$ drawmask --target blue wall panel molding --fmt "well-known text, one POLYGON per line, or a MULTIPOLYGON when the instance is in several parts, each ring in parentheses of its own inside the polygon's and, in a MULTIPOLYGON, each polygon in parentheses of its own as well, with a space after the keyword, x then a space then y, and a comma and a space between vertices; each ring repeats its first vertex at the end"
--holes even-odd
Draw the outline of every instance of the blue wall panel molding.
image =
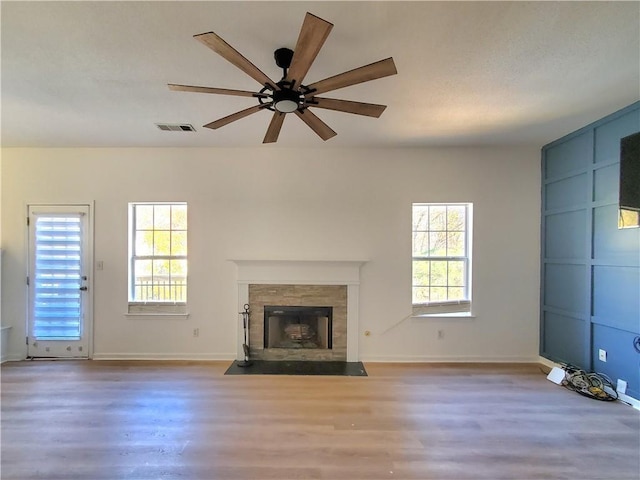
POLYGON ((544 341, 549 351, 547 357, 553 361, 569 363, 577 365, 583 362, 584 355, 589 355, 589 350, 583 340, 585 329, 588 329, 588 321, 547 311, 543 316, 543 329, 545 337, 544 341), (556 356, 553 352, 561 352, 561 356, 556 356))
POLYGON ((545 230, 546 234, 545 249, 547 259, 556 259, 560 258, 571 259, 584 259, 587 254, 588 243, 585 239, 584 232, 587 220, 587 215, 586 210, 579 210, 561 213, 547 214, 545 218, 545 230))
POLYGON ((627 380, 629 395, 640 399, 640 355, 633 347, 633 339, 640 334, 640 229, 617 229, 620 139, 640 130, 640 101, 621 110, 545 146, 542 150, 542 206, 540 355, 555 361, 570 363, 588 370, 600 371, 615 379, 627 380), (607 363, 598 359, 599 349, 607 350, 607 363))
POLYGON ((588 201, 587 182, 588 180, 586 172, 582 174, 562 179, 562 180, 551 182, 546 185, 546 207, 547 211, 552 211, 558 209, 564 209, 578 206, 582 206, 588 201))
POLYGON ((636 373, 640 367, 639 359, 640 355, 633 349, 632 344, 635 334, 619 329, 593 324, 594 337, 598 342, 598 346, 592 350, 592 361, 595 366, 594 370, 605 374, 616 382, 617 377, 628 381, 626 394, 636 399, 640 399, 640 375, 630 373, 635 369, 636 373), (608 352, 607 362, 601 362, 598 358, 598 349, 603 349, 608 352))

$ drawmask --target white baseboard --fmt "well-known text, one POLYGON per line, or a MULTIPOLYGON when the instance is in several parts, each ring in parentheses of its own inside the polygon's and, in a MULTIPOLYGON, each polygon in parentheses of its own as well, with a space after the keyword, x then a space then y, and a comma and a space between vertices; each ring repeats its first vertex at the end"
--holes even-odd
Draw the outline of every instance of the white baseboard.
POLYGON ((563 366, 544 357, 540 356, 539 355, 538 363, 542 364, 550 368, 557 367, 561 367, 563 366))
POLYGON ((623 401, 623 402, 627 403, 635 409, 640 411, 640 400, 636 399, 625 394, 618 393, 619 400, 623 401))
POLYGON ((0 364, 10 360, 10 355, 6 353, 8 349, 9 341, 9 334, 12 328, 11 326, 2 326, 0 329, 1 338, 0 339, 0 364))
POLYGON ((359 359, 364 362, 381 363, 539 363, 538 357, 518 356, 499 356, 495 357, 489 356, 417 356, 413 355, 403 356, 368 356, 364 355, 359 359))
POLYGON ((233 361, 236 357, 236 353, 218 354, 204 354, 182 353, 171 354, 161 353, 94 353, 92 357, 93 360, 172 360, 195 361, 233 361))
POLYGON ((22 361, 26 360, 26 357, 24 356, 14 354, 10 354, 8 355, 3 355, 0 361, 0 363, 11 362, 18 361, 22 361))

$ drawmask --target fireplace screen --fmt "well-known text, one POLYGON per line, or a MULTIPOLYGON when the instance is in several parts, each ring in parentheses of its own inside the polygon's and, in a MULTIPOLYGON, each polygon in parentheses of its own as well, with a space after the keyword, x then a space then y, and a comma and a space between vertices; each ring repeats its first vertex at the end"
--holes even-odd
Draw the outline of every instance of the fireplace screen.
POLYGON ((264 306, 264 348, 332 349, 332 307, 275 306, 264 306))

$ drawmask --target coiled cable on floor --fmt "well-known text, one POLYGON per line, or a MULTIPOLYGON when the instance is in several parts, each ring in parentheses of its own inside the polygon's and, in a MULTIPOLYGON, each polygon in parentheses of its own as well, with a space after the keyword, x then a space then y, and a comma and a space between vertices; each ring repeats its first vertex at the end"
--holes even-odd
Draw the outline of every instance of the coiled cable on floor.
POLYGON ((576 367, 569 365, 565 365, 564 368, 566 373, 562 385, 567 388, 589 398, 604 401, 614 401, 618 399, 618 395, 612 381, 605 374, 593 372, 589 373, 576 367))

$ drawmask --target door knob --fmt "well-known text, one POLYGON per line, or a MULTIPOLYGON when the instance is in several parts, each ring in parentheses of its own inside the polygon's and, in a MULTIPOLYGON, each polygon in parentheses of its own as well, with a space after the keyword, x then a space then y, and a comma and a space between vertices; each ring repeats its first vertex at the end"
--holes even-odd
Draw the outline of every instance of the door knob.
POLYGON ((87 291, 88 289, 88 287, 87 286, 83 286, 78 289, 82 291, 87 291))

